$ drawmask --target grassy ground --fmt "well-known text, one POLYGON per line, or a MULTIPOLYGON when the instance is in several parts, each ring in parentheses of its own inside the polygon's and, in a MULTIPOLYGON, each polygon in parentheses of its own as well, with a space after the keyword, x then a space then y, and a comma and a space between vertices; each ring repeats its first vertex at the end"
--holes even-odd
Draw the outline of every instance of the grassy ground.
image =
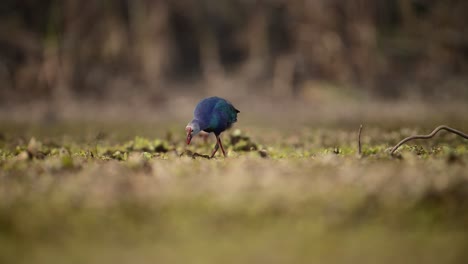
POLYGON ((183 128, 169 124, 158 127, 146 125, 56 124, 47 126, 4 123, 0 134, 0 263, 354 263, 462 263, 467 259, 468 233, 468 141, 444 132, 432 140, 411 142, 400 149, 398 158, 389 157, 388 148, 410 134, 430 132, 433 127, 415 125, 402 128, 373 125, 363 127, 363 156, 357 156, 357 126, 313 128, 306 126, 282 129, 247 125, 222 136, 230 158, 218 157, 211 160, 194 154, 209 154, 213 145, 212 137, 207 143, 197 137, 187 149, 183 142, 183 128))

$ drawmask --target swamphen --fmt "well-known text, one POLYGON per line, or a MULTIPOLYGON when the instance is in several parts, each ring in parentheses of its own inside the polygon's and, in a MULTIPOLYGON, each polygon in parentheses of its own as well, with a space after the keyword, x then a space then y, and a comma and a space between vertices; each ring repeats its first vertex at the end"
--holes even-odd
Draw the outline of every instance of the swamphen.
POLYGON ((216 136, 217 142, 211 155, 210 158, 213 158, 220 146, 225 158, 226 156, 225 151, 220 139, 220 134, 224 131, 232 126, 237 120, 237 115, 240 111, 235 108, 232 104, 223 98, 215 97, 210 97, 202 100, 198 103, 194 111, 194 119, 186 125, 187 140, 187 144, 190 144, 192 138, 201 131, 204 131, 209 133, 213 132, 216 136))

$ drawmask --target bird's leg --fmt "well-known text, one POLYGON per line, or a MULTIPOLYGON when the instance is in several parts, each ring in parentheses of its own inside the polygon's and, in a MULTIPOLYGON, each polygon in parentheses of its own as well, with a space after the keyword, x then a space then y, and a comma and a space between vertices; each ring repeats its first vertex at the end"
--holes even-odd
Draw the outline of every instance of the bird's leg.
POLYGON ((218 142, 217 142, 213 151, 210 157, 211 158, 213 158, 217 151, 218 151, 219 147, 219 146, 218 142))
POLYGON ((217 141, 218 143, 216 144, 219 144, 221 148, 222 152, 225 158, 226 156, 226 154, 223 146, 219 136, 215 136, 217 137, 217 141))

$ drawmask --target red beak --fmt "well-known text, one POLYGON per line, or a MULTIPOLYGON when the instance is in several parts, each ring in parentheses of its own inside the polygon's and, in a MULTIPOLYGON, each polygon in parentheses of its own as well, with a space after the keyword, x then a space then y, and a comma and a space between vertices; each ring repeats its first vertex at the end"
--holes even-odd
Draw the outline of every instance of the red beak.
POLYGON ((187 136, 186 141, 187 145, 189 145, 191 141, 192 137, 192 129, 189 127, 187 127, 186 130, 187 136))
POLYGON ((190 132, 188 133, 187 134, 187 138, 186 139, 187 145, 189 145, 191 141, 192 137, 190 132))

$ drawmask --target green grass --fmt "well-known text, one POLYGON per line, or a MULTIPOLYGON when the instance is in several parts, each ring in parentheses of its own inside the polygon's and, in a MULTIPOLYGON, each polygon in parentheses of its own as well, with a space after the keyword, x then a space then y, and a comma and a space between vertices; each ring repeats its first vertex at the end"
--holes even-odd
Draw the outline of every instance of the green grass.
POLYGON ((400 158, 390 158, 387 149, 404 137, 414 133, 431 131, 417 126, 399 129, 365 127, 363 133, 363 156, 357 156, 357 131, 348 127, 277 129, 251 127, 231 131, 222 137, 229 155, 226 159, 219 156, 211 160, 194 154, 209 154, 213 146, 212 137, 207 144, 197 137, 189 147, 184 145, 183 131, 171 125, 159 126, 131 125, 61 124, 44 127, 29 125, 8 124, 3 127, 0 136, 0 263, 351 263, 463 263, 467 257, 468 233, 468 145, 467 141, 444 132, 431 140, 410 142, 399 150, 400 158))

